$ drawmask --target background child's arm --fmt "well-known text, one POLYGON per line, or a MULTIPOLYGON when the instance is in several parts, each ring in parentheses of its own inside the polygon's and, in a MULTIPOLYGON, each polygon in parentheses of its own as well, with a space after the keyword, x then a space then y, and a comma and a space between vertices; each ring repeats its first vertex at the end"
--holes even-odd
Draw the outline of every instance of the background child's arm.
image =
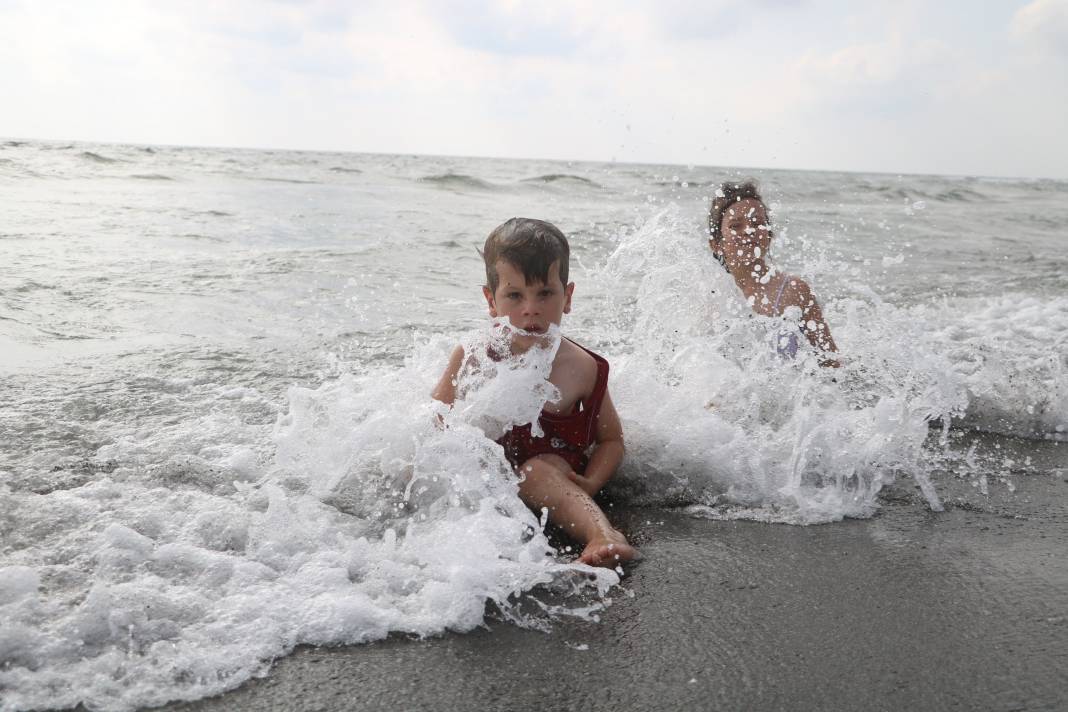
MULTIPOLYGON (((823 317, 821 308, 807 283, 799 278, 793 278, 787 303, 800 307, 802 312, 802 330, 809 342, 817 349, 823 352, 837 352, 837 348, 830 331, 829 327, 823 317)), ((820 364, 837 367, 838 362, 828 358, 820 364)))
POLYGON ((432 398, 451 406, 454 402, 457 382, 457 377, 465 356, 463 347, 458 345, 451 354, 445 371, 432 392, 432 398))
POLYGON ((595 435, 595 446, 584 476, 572 472, 571 477, 588 495, 593 496, 613 477, 623 457, 624 451, 623 433, 620 421, 609 393, 606 391, 598 416, 595 435))

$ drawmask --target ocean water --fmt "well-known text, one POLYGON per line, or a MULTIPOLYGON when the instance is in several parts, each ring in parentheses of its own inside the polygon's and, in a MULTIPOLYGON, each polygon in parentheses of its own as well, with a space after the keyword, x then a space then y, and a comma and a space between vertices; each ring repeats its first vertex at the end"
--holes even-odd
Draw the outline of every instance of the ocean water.
POLYGON ((610 492, 620 505, 803 525, 876 515, 886 486, 908 482, 922 494, 915 506, 939 510, 948 493, 1012 498, 1013 479, 1033 465, 975 445, 984 433, 1064 442, 1068 432, 1068 182, 844 173, 54 143, 11 141, 0 145, 0 519, 0 697, 4 709, 86 707, 119 710, 211 695, 237 686, 297 646, 366 643, 396 632, 421 636, 474 629, 489 615, 536 628, 568 615, 591 619, 626 589, 617 572, 573 564, 574 552, 554 550, 537 516, 525 508, 492 434, 537 412, 549 394, 542 383, 548 353, 482 375, 449 414, 427 397, 455 343, 481 344, 491 328, 480 293, 482 265, 476 250, 493 227, 515 214, 551 220, 571 237, 575 304, 561 331, 610 359, 611 390, 624 424, 628 453, 610 492), (708 250, 702 228, 710 195, 720 181, 745 175, 761 180, 776 229, 771 261, 811 282, 842 352, 842 369, 819 369, 811 356, 783 362, 771 346, 782 322, 753 316, 708 250))

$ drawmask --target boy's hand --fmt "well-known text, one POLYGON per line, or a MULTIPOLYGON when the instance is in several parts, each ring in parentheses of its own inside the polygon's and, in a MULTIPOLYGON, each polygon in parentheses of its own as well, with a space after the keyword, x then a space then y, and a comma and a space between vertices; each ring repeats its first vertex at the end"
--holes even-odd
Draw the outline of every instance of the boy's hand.
POLYGON ((575 483, 588 495, 592 498, 599 491, 600 486, 592 480, 573 471, 569 471, 567 474, 568 478, 575 483))

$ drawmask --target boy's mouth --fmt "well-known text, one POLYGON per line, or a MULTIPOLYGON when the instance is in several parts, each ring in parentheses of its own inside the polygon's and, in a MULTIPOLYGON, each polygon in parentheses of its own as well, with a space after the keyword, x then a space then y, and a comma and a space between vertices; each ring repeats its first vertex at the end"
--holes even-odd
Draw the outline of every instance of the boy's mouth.
POLYGON ((544 324, 536 323, 523 323, 509 320, 505 323, 517 332, 517 336, 523 334, 543 336, 548 333, 553 324, 548 323, 544 324))

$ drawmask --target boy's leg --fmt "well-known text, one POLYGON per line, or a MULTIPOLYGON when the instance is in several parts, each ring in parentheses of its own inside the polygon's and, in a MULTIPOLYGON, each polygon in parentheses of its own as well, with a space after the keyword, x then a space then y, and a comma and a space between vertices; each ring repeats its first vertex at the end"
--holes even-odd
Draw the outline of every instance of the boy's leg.
POLYGON ((592 565, 612 566, 635 557, 637 552, 620 532, 613 527, 598 505, 567 475, 571 468, 562 458, 554 455, 540 455, 526 461, 518 470, 521 477, 519 492, 524 502, 536 510, 547 507, 550 520, 585 546, 579 561, 592 565))

